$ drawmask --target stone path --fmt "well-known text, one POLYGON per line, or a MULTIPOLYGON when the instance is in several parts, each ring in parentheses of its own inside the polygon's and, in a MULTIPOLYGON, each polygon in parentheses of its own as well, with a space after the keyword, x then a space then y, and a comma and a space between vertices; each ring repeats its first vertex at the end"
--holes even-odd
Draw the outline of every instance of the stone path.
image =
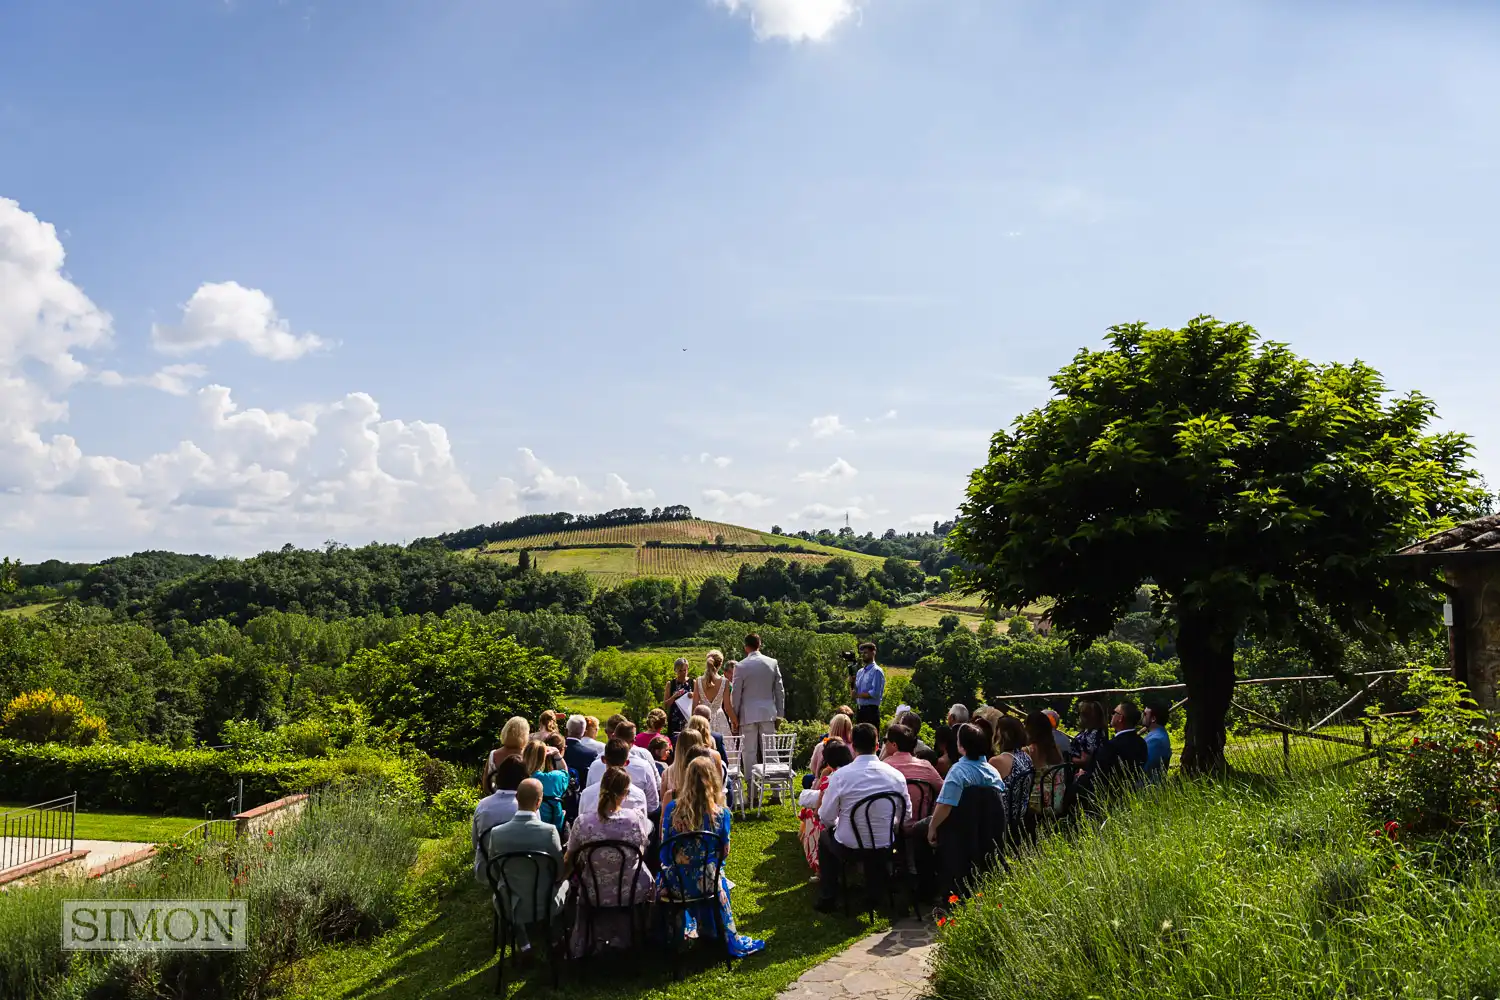
POLYGON ((807 971, 781 994, 779 1000, 852 1000, 857 997, 875 1000, 913 1000, 925 994, 927 985, 928 959, 934 947, 934 932, 930 924, 915 919, 903 919, 887 930, 868 936, 833 958, 807 971))

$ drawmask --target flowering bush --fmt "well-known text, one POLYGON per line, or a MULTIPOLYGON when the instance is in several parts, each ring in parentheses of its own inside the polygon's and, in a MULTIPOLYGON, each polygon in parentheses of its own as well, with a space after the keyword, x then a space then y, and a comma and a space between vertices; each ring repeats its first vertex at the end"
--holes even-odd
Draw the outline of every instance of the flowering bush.
POLYGON ((1409 691, 1426 703, 1416 730, 1396 730, 1392 722, 1372 716, 1372 724, 1389 741, 1401 740, 1400 751, 1386 756, 1369 773, 1359 791, 1365 808, 1385 837, 1395 840, 1408 836, 1433 843, 1443 851, 1469 855, 1487 851, 1500 824, 1500 735, 1493 731, 1457 682, 1426 667, 1409 678, 1409 691))
POLYGON ((22 693, 11 700, 0 714, 0 736, 30 743, 63 743, 76 746, 86 746, 107 740, 107 727, 103 718, 88 712, 82 699, 74 695, 59 695, 49 688, 22 693))

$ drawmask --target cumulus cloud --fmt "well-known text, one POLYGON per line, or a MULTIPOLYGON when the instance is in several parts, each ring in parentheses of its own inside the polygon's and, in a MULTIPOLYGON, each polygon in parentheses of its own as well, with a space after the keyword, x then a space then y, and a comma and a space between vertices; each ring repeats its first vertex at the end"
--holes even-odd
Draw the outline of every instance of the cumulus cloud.
POLYGON ((623 478, 614 473, 606 474, 602 490, 593 490, 578 476, 558 474, 538 458, 529 447, 518 448, 526 481, 518 487, 517 494, 529 509, 552 511, 560 510, 586 511, 627 506, 637 506, 651 501, 655 495, 653 490, 633 490, 623 478))
POLYGON ((814 438, 824 438, 853 432, 850 428, 842 424, 837 414, 830 414, 823 416, 816 417, 809 423, 814 438))
POLYGON ((111 370, 103 370, 98 373, 97 380, 100 384, 115 387, 139 385, 155 389, 174 396, 187 396, 192 389, 190 383, 206 376, 207 370, 204 366, 190 363, 169 365, 149 375, 137 376, 127 376, 111 370))
POLYGON ((824 484, 847 481, 858 475, 858 470, 842 458, 838 458, 825 469, 801 472, 796 477, 796 481, 824 484))
POLYGON ((824 40, 842 23, 855 16, 859 8, 856 0, 714 0, 732 13, 747 15, 751 21, 756 37, 761 40, 782 39, 793 42, 824 40))
POLYGON ((821 503, 812 503, 788 515, 788 519, 797 522, 820 524, 836 521, 841 523, 847 518, 852 521, 865 520, 868 516, 864 510, 857 506, 838 507, 821 503))
POLYGON ((712 464, 716 467, 721 469, 726 468, 732 463, 732 458, 725 456, 713 456, 707 452, 702 452, 699 456, 699 464, 712 464))
POLYGON ((277 361, 295 360, 326 345, 323 340, 311 333, 295 334, 287 321, 279 316, 271 298, 263 291, 243 286, 234 281, 203 283, 183 306, 182 320, 175 326, 152 325, 152 339, 156 347, 165 353, 182 354, 215 347, 237 341, 258 356, 277 361))
POLYGON ((702 495, 705 500, 719 508, 737 508, 750 510, 762 508, 770 505, 775 502, 773 498, 766 497, 749 491, 743 491, 732 494, 725 490, 719 489, 708 489, 703 491, 702 495))

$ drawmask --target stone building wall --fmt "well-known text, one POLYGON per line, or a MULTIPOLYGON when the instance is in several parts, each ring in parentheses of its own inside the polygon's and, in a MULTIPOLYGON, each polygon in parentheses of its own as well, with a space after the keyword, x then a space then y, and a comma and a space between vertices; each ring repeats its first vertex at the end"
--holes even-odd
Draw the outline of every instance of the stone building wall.
POLYGON ((1467 652, 1469 686, 1481 707, 1492 710, 1500 710, 1500 694, 1496 691, 1500 680, 1500 560, 1487 559, 1474 565, 1447 567, 1446 574, 1450 583, 1457 591, 1453 600, 1462 606, 1467 652))

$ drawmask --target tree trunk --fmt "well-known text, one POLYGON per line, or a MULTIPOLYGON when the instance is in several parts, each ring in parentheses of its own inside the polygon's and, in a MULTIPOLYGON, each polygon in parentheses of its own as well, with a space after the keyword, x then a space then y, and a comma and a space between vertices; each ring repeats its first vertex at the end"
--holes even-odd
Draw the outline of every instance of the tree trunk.
POLYGON ((1196 613, 1180 617, 1177 647, 1188 694, 1185 740, 1180 763, 1186 773, 1219 773, 1225 768, 1226 717, 1234 690, 1233 636, 1226 636, 1211 614, 1196 613))

